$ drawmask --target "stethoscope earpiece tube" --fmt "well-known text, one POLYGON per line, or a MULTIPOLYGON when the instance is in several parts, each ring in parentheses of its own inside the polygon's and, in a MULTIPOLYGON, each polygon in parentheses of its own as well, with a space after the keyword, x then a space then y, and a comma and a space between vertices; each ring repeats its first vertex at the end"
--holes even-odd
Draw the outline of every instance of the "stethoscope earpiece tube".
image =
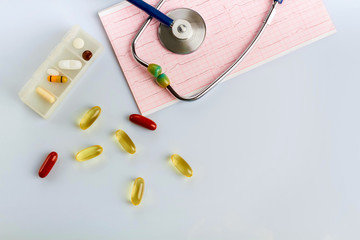
POLYGON ((141 0, 126 0, 130 3, 139 8, 145 12, 150 16, 156 19, 165 25, 169 27, 171 27, 174 21, 174 20, 169 17, 157 9, 152 6, 141 0))

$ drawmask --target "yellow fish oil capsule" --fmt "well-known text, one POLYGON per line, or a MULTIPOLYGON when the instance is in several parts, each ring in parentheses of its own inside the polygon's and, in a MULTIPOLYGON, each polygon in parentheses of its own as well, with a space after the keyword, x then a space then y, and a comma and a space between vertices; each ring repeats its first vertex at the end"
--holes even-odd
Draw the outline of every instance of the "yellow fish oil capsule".
POLYGON ((99 116, 101 112, 101 108, 99 106, 95 106, 85 113, 85 114, 80 121, 80 128, 83 130, 85 130, 89 128, 96 120, 99 116))
POLYGON ((65 83, 66 83, 68 79, 67 78, 66 76, 59 76, 49 75, 47 78, 48 81, 50 82, 65 83))
POLYGON ((118 141, 125 151, 131 154, 134 154, 136 151, 136 147, 135 145, 129 136, 122 130, 117 130, 115 134, 116 137, 118 141))
POLYGON ((89 160, 98 156, 103 152, 103 148, 99 145, 95 145, 84 149, 77 153, 75 157, 77 161, 85 161, 89 160))
POLYGON ((140 177, 138 177, 134 182, 131 194, 131 203, 136 206, 140 204, 142 200, 144 191, 145 183, 144 184, 144 179, 140 177))
POLYGON ((36 89, 36 93, 40 96, 45 100, 49 102, 50 103, 54 103, 56 101, 56 97, 49 91, 41 87, 37 87, 36 89))
POLYGON ((193 173, 193 171, 189 164, 179 155, 177 154, 173 154, 171 157, 172 162, 173 164, 179 172, 183 175, 187 177, 192 177, 193 173))

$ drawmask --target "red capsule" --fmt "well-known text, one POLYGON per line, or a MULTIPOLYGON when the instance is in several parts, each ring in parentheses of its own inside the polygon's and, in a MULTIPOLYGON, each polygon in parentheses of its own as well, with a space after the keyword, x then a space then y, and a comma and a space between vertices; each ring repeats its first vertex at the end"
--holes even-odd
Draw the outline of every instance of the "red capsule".
POLYGON ((129 120, 134 123, 150 130, 156 130, 157 126, 155 122, 150 119, 138 114, 133 114, 129 116, 129 120))
POLYGON ((39 175, 41 178, 45 178, 49 173, 53 167, 57 160, 58 156, 59 155, 55 152, 51 152, 47 157, 39 170, 39 175))

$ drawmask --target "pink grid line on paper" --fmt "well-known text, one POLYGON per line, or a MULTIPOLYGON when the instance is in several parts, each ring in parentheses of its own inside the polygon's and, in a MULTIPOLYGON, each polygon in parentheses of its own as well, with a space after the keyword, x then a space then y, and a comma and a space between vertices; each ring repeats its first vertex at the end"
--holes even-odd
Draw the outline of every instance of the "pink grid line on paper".
MULTIPOLYGON (((164 49, 158 40, 157 33, 158 21, 153 21, 142 36, 138 44, 137 51, 140 57, 149 62, 161 65, 170 78, 172 86, 178 93, 185 95, 197 91, 210 83, 226 69, 242 53, 258 30, 272 2, 267 0, 167 0, 161 10, 165 13, 176 8, 190 8, 200 13, 207 25, 207 35, 205 41, 199 50, 189 55, 176 55, 164 49)), ((267 29, 255 48, 233 73, 230 77, 234 77, 242 72, 306 44, 335 32, 335 28, 321 0, 286 0, 283 4, 278 6, 277 13, 273 22, 267 29)), ((160 88, 144 67, 139 65, 133 58, 130 48, 133 37, 148 16, 140 10, 124 2, 100 12, 99 15, 136 102, 141 113, 146 115, 174 102, 174 97, 165 89, 160 88)), ((155 5, 159 0, 147 0, 148 4, 155 5)))

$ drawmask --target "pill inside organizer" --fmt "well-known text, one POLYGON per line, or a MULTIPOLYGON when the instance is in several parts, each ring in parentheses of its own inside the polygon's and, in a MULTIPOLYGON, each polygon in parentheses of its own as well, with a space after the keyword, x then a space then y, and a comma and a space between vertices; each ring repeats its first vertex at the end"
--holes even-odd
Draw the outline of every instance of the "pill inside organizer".
POLYGON ((57 76, 49 75, 47 78, 48 81, 50 82, 65 83, 67 82, 68 78, 65 76, 57 76))
POLYGON ((19 96, 23 102, 45 119, 51 116, 52 114, 89 67, 97 58, 103 50, 102 45, 95 39, 78 26, 74 26, 63 38, 46 59, 33 74, 29 81, 25 85, 19 93, 19 96), (88 61, 84 60, 82 55, 85 50, 91 51, 92 55, 91 59, 88 61), (37 90, 38 87, 42 87, 41 88, 37 90))
POLYGON ((82 63, 80 61, 76 60, 60 60, 58 64, 59 68, 67 70, 76 70, 81 69, 82 65, 82 63))
POLYGON ((47 70, 47 74, 54 76, 58 76, 60 74, 57 70, 50 68, 47 70))
POLYGON ((80 49, 84 47, 84 43, 85 44, 83 39, 81 38, 77 38, 75 39, 74 39, 73 43, 73 47, 77 49, 80 49))
POLYGON ((83 52, 82 56, 85 61, 89 61, 92 57, 92 52, 88 50, 87 50, 83 52))
POLYGON ((45 100, 49 102, 50 103, 54 103, 56 101, 56 97, 49 91, 41 87, 37 87, 36 89, 36 93, 45 100))

